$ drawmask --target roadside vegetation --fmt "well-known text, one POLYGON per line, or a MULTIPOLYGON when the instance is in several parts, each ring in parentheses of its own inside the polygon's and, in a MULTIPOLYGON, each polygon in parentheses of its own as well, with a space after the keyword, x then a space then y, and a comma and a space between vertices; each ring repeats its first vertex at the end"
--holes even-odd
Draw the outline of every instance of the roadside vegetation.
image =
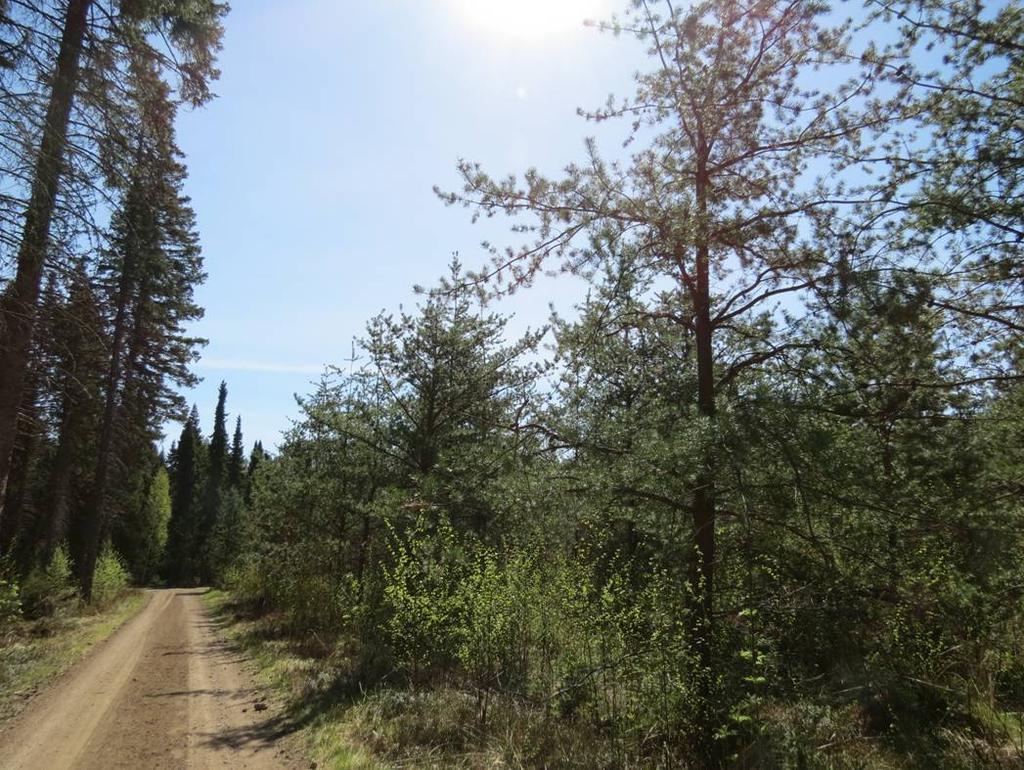
POLYGON ((79 599, 66 549, 58 548, 47 567, 34 570, 21 585, 9 578, 0 578, 0 723, 18 713, 31 697, 82 658, 97 644, 107 638, 136 613, 145 603, 142 592, 130 588, 128 574, 117 554, 107 547, 101 554, 98 561, 93 603, 86 604, 79 599))

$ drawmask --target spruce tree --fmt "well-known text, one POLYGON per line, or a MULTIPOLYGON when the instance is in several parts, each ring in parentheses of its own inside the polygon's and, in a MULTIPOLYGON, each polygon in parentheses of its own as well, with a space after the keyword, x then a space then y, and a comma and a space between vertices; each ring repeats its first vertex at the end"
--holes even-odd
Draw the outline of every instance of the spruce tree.
POLYGON ((170 484, 171 510, 165 555, 165 574, 170 582, 187 585, 193 584, 199 575, 198 549, 200 541, 201 512, 199 507, 202 478, 203 441, 200 429, 198 410, 193 407, 179 437, 170 467, 170 484))
POLYGON ((175 387, 194 385, 195 377, 187 370, 198 341, 185 334, 184 325, 202 314, 192 299, 194 287, 203 278, 193 212, 180 191, 185 173, 177 158, 172 122, 175 110, 166 108, 169 94, 152 67, 139 66, 137 81, 137 108, 141 120, 133 179, 112 222, 111 247, 102 257, 100 268, 112 313, 104 406, 92 496, 82 535, 83 551, 76 565, 84 596, 89 597, 93 565, 110 518, 111 473, 115 463, 121 466, 120 508, 124 514, 138 510, 152 474, 149 458, 162 421, 175 415, 182 401, 175 387))
POLYGON ((228 483, 231 488, 241 491, 245 466, 245 462, 243 436, 241 422, 241 417, 239 416, 236 421, 228 467, 228 483))
POLYGON ((221 510, 221 505, 226 485, 229 466, 228 439, 226 427, 226 408, 227 388, 226 383, 222 381, 218 390, 218 398, 215 410, 213 429, 209 446, 207 472, 203 497, 200 528, 200 544, 203 561, 202 576, 204 580, 209 580, 214 574, 215 566, 212 562, 213 557, 208 546, 215 530, 221 510))
POLYGON ((246 505, 252 505, 252 492, 254 479, 261 466, 268 460, 269 456, 264 449, 261 441, 257 440, 254 445, 249 458, 246 471, 244 500, 246 505))
POLYGON ((56 451, 49 472, 47 505, 49 512, 41 547, 41 563, 47 564, 55 549, 68 538, 70 523, 81 514, 81 498, 86 496, 87 488, 86 476, 94 470, 87 460, 95 450, 95 427, 99 422, 102 399, 102 375, 107 353, 103 345, 103 325, 97 296, 83 264, 79 263, 74 273, 67 303, 59 310, 58 320, 52 333, 53 343, 57 348, 56 375, 60 384, 58 395, 59 422, 56 451))

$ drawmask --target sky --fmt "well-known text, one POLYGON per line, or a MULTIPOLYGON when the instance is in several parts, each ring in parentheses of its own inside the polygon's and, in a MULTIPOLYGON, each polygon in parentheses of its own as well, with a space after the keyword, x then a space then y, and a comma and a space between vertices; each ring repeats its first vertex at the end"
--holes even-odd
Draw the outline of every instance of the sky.
MULTIPOLYGON (((210 340, 195 370, 204 381, 186 396, 197 405, 209 432, 219 381, 227 381, 230 421, 240 414, 247 445, 258 439, 273 447, 298 413, 293 395, 309 393, 326 364, 344 364, 370 316, 415 305, 414 285, 433 285, 456 252, 465 266, 475 269, 488 261, 479 244, 484 238, 500 246, 520 243, 503 220, 474 225, 467 210, 443 205, 432 188, 458 189, 457 159, 475 160, 499 177, 533 167, 552 174, 583 155, 585 137, 595 135, 613 151, 625 136, 626 126, 590 125, 575 110, 600 106, 610 94, 629 94, 632 73, 644 63, 638 43, 583 27, 582 18, 607 18, 617 0, 235 0, 227 20, 215 101, 200 110, 183 112, 177 123, 190 174, 186 189, 196 210, 208 277, 196 295, 207 314, 191 331, 210 340)), ((566 312, 583 296, 580 283, 563 278, 543 281, 495 307, 514 316, 512 333, 546 321, 549 303, 566 312)))

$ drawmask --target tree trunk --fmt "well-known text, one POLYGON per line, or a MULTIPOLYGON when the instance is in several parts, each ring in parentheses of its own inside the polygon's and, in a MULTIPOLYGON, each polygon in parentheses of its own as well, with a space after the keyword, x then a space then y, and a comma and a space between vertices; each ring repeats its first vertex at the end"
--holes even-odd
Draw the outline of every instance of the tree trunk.
POLYGON ((17 428, 18 410, 23 394, 29 354, 43 271, 67 142, 67 131, 74 94, 79 78, 79 64, 87 26, 87 15, 93 0, 69 0, 42 137, 36 161, 29 203, 26 212, 15 277, 0 301, 0 439, 0 519, 3 519, 3 503, 17 428))
MULTIPOLYGON (((715 472, 713 456, 709 451, 702 461, 693 495, 694 560, 691 575, 691 585, 697 604, 697 649, 702 671, 699 691, 702 701, 700 708, 701 719, 699 749, 706 767, 718 767, 717 753, 714 736, 716 710, 713 705, 715 674, 713 642, 714 634, 713 616, 716 506, 715 495, 715 472)), ((695 197, 698 218, 693 299, 695 318, 699 414, 710 422, 714 420, 716 413, 713 343, 713 333, 710 305, 710 251, 707 218, 707 197, 709 182, 707 167, 707 150, 702 141, 698 151, 695 197)))
POLYGON ((125 257, 119 282, 118 294, 105 391, 105 398, 92 494, 81 525, 81 557, 76 565, 83 598, 87 601, 91 600, 93 577, 102 537, 104 512, 118 411, 118 398, 121 382, 121 366, 128 306, 131 290, 134 257, 129 253, 125 257))
MULTIPOLYGON (((706 173, 702 164, 698 164, 697 211, 702 223, 697 226, 701 235, 696 248, 695 289, 694 293, 699 414, 710 421, 715 418, 716 408, 709 281, 709 247, 704 232, 707 226, 702 222, 706 217, 706 173)), ((695 544, 697 551, 695 562, 695 594, 698 598, 702 620, 709 622, 713 611, 715 540, 715 484, 711 458, 707 457, 702 464, 694 493, 693 519, 695 544)))
POLYGON ((81 406, 65 395, 64 413, 62 419, 58 446, 50 478, 50 509, 46 527, 41 558, 43 564, 48 564, 57 547, 67 538, 71 503, 71 488, 73 479, 75 458, 78 448, 80 432, 80 421, 73 412, 81 406))
POLYGON ((38 442, 39 432, 36 397, 39 383, 32 377, 19 410, 19 418, 9 473, 10 483, 6 490, 6 509, 8 513, 0 530, 0 553, 15 553, 20 563, 27 564, 35 545, 31 533, 26 531, 26 514, 30 506, 29 489, 31 470, 38 442))

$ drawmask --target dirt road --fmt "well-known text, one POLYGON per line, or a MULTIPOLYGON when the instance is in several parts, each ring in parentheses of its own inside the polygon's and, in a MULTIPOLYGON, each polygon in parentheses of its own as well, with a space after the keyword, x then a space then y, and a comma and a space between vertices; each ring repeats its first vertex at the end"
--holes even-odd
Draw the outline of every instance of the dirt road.
POLYGON ((258 770, 296 767, 280 738, 284 731, 273 707, 261 701, 242 668, 240 657, 223 643, 199 599, 200 591, 170 589, 151 592, 144 610, 40 696, 0 734, 0 767, 13 770, 104 770, 122 768, 150 770, 206 768, 250 768, 258 770))

